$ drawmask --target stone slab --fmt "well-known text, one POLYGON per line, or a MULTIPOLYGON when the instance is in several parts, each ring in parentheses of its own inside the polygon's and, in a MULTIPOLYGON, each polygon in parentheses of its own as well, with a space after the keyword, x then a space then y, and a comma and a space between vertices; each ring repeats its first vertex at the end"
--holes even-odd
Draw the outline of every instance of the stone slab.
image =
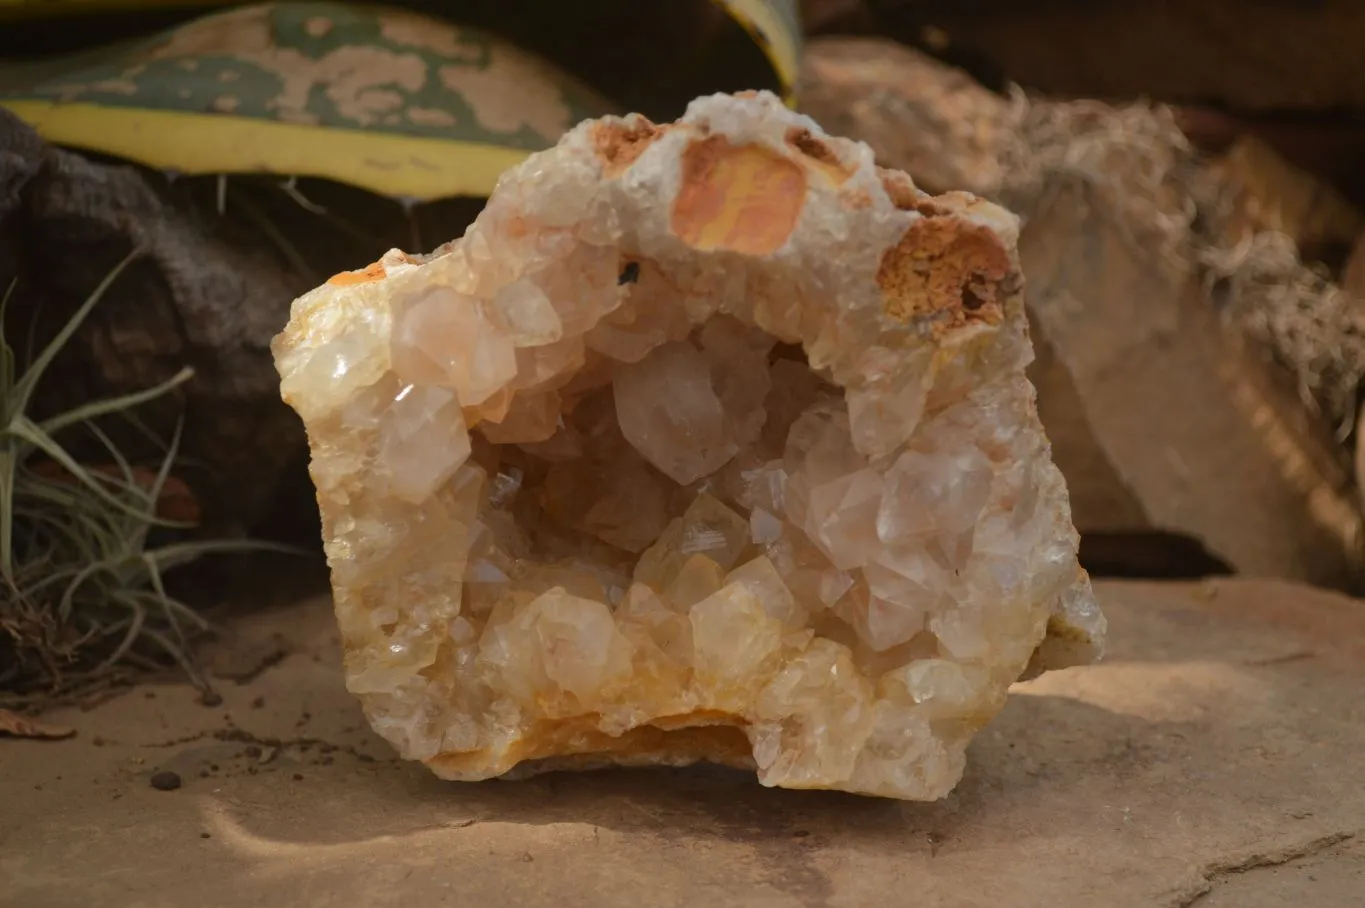
MULTIPOLYGON (((0 740, 0 905, 29 906, 417 906, 440 905, 595 906, 944 906, 948 908, 1141 908, 1305 905, 1356 908, 1365 898, 1365 606, 1353 599, 1285 583, 1223 579, 1200 584, 1104 583, 1098 589, 1111 623, 1111 657, 1097 666, 1054 673, 1017 687, 1008 707, 974 742, 967 776, 950 798, 930 805, 760 788, 748 774, 710 769, 555 774, 522 782, 442 783, 420 766, 396 762, 343 689, 334 626, 325 599, 243 618, 235 646, 268 650, 258 673, 219 683, 224 704, 206 708, 185 685, 150 684, 88 711, 64 710, 44 717, 80 729, 69 741, 0 740), (160 792, 148 783, 158 769, 180 773, 182 788, 160 792)), ((215 664, 250 665, 249 651, 215 664)))

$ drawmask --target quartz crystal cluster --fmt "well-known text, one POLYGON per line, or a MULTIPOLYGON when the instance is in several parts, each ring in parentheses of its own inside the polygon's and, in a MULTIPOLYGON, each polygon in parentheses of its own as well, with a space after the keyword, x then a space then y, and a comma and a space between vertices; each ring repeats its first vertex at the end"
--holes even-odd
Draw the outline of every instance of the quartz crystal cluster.
POLYGON ((465 236, 421 257, 396 252, 301 296, 274 348, 284 397, 306 424, 350 687, 379 734, 444 778, 472 780, 558 768, 707 761, 755 769, 765 785, 838 789, 906 799, 939 799, 961 778, 968 740, 1002 707, 1009 685, 1023 675, 1097 658, 1105 626, 1077 557, 1066 489, 1036 415, 1012 214, 967 194, 924 195, 905 174, 878 169, 867 146, 832 137, 764 92, 697 99, 678 122, 660 127, 638 116, 588 121, 505 175, 465 236))

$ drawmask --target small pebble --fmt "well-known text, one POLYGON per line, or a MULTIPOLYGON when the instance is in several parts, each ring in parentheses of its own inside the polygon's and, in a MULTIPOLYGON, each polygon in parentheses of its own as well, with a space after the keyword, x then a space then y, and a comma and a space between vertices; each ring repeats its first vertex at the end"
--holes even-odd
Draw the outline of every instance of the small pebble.
POLYGON ((265 707, 265 696, 256 696, 251 703, 251 708, 258 709, 265 707))
POLYGON ((295 773, 292 777, 294 781, 302 781, 304 777, 303 778, 303 774, 295 773))
POLYGON ((262 753, 261 747, 254 745, 250 745, 245 748, 243 752, 244 756, 255 759, 260 757, 262 753))
POLYGON ((204 832, 200 832, 200 839, 207 839, 211 838, 210 833, 204 832))
POLYGON ((210 707, 215 707, 223 704, 223 697, 215 691, 210 690, 202 693, 200 700, 202 705, 210 707))
POLYGON ((153 774, 150 778, 150 783, 153 788, 162 791, 169 791, 178 789, 182 786, 182 781, 180 775, 174 772, 168 771, 160 771, 153 774))

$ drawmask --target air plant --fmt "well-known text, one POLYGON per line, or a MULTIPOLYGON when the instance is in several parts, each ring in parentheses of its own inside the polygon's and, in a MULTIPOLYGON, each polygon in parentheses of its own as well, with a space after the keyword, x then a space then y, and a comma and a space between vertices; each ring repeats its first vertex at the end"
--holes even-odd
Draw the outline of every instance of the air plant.
POLYGON ((183 423, 178 425, 155 469, 133 465, 99 424, 102 419, 131 415, 133 410, 174 390, 193 376, 189 368, 146 390, 86 403, 39 419, 30 412, 36 388, 58 354, 140 250, 127 256, 101 282, 54 337, 20 372, 18 358, 4 333, 4 312, 14 285, 0 303, 0 705, 24 706, 73 696, 126 675, 131 670, 178 664, 200 688, 207 686, 194 661, 190 641, 210 626, 204 617, 166 591, 165 573, 209 553, 275 547, 244 541, 174 541, 158 545, 154 530, 187 530, 194 524, 159 517, 158 508, 175 464, 183 423), (93 468, 74 459, 61 440, 74 430, 84 430, 104 448, 112 465, 93 468))

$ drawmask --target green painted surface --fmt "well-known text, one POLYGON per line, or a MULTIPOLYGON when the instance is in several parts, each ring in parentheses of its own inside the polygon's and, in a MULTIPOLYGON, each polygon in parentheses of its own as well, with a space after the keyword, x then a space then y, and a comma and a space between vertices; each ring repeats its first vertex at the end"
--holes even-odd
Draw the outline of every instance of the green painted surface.
POLYGON ((201 114, 216 114, 472 142, 530 150, 548 148, 566 130, 583 119, 614 112, 611 104, 564 72, 485 33, 402 10, 331 3, 284 3, 230 10, 210 15, 154 37, 61 60, 6 67, 0 74, 0 99, 79 103, 201 114))

